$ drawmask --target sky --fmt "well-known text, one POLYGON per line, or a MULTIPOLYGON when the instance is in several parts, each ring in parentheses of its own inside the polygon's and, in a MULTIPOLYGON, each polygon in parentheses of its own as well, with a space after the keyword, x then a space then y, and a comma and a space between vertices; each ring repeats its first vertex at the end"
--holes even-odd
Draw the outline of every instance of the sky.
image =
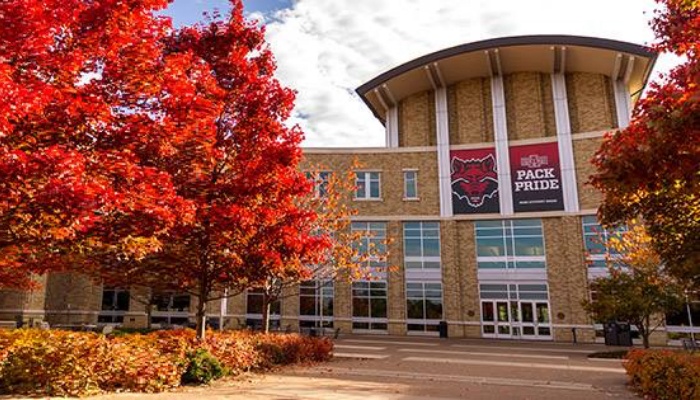
MULTIPOLYGON (((449 47, 474 41, 507 36, 538 34, 567 34, 600 37, 648 45, 655 39, 647 23, 655 7, 654 0, 315 0, 244 0, 246 16, 266 25, 267 40, 277 60, 277 77, 285 85, 297 91, 296 107, 290 123, 300 125, 306 134, 305 147, 364 147, 384 145, 384 128, 355 93, 357 87, 385 71, 423 55, 449 47)), ((176 25, 190 24, 200 20, 202 11, 228 10, 228 0, 175 0, 167 11, 176 25)), ((677 58, 661 56, 652 77, 670 68, 678 62, 677 58)))

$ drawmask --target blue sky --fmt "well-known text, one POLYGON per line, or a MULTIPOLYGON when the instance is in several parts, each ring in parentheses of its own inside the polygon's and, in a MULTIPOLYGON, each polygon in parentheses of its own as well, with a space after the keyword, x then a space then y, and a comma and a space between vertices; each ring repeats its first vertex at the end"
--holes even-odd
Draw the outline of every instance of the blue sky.
MULTIPOLYGON (((217 9, 224 15, 228 10, 230 6, 229 0, 175 0, 166 11, 165 14, 172 16, 175 26, 188 25, 202 20, 202 13, 206 11, 211 12, 217 9)), ((246 13, 252 13, 256 12, 263 13, 267 13, 291 6, 291 0, 244 0, 244 5, 246 13)))

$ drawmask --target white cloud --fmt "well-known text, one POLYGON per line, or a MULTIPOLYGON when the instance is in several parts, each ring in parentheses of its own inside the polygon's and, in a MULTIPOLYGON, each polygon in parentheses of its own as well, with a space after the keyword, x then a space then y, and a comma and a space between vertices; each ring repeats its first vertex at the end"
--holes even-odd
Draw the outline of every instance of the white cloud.
MULTIPOLYGON (((267 17, 267 38, 277 59, 279 80, 298 91, 294 123, 299 123, 308 136, 304 146, 382 146, 384 142, 383 128, 355 93, 354 88, 391 68, 425 54, 459 44, 497 37, 530 34, 570 34, 602 37, 644 44, 653 41, 653 34, 647 24, 655 5, 654 0, 590 0, 585 2, 556 0, 342 0, 297 0, 292 7, 267 17)), ((657 65, 665 70, 674 62, 662 60, 657 65)))

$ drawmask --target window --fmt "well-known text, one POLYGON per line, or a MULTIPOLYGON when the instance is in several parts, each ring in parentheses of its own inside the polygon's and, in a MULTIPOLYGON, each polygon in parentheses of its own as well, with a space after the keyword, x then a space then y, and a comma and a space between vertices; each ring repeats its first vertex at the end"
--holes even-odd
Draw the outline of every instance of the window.
POLYGON ((601 268, 606 267, 606 257, 618 255, 607 244, 609 239, 613 237, 618 237, 623 233, 627 231, 627 227, 623 226, 610 230, 604 229, 599 223, 596 216, 584 216, 582 219, 584 242, 586 252, 586 256, 590 267, 601 268))
MULTIPOLYGON (((246 301, 246 325, 257 329, 262 326, 263 293, 261 289, 252 289, 247 291, 246 301)), ((270 328, 279 328, 280 326, 281 302, 279 300, 271 303, 270 306, 270 328)))
POLYGON ((189 312, 191 299, 188 294, 174 293, 162 293, 158 294, 154 294, 151 300, 153 309, 151 316, 151 322, 154 324, 179 325, 186 325, 189 321, 189 312))
POLYGON ((404 199, 418 199, 417 184, 418 174, 418 170, 405 170, 404 173, 404 199))
POLYGON ((352 313, 353 311, 352 325, 353 329, 364 330, 380 330, 385 331, 387 328, 387 281, 356 281, 352 283, 352 313))
POLYGON ((129 311, 130 295, 129 291, 127 290, 116 288, 104 288, 103 293, 101 311, 98 317, 98 322, 103 323, 122 323, 125 312, 129 311))
POLYGON ((407 330, 415 332, 436 332, 439 322, 443 316, 442 284, 435 282, 407 282, 406 286, 407 318, 407 330))
POLYGON ((306 173, 306 178, 313 182, 314 186, 314 193, 315 197, 319 198, 323 198, 327 197, 328 193, 328 188, 330 183, 331 172, 327 171, 312 172, 308 171, 306 173))
POLYGON ((380 172, 356 172, 356 188, 355 199, 381 199, 380 182, 380 172))
POLYGON ((479 221, 475 223, 478 268, 483 269, 520 269, 545 268, 546 264, 544 238, 541 220, 537 219, 525 219, 521 220, 509 220, 479 221))
POLYGON ((317 281, 305 281, 300 284, 300 307, 299 311, 300 327, 333 327, 333 313, 334 291, 333 281, 317 281))
POLYGON ((358 243, 354 243, 355 249, 359 255, 368 259, 368 266, 379 273, 385 272, 386 266, 386 255, 387 251, 386 244, 386 223, 382 222, 352 222, 351 227, 352 232, 359 232, 363 233, 358 243))
POLYGON ((405 269, 424 269, 439 270, 441 265, 440 252, 440 228, 438 222, 406 222, 403 224, 404 232, 404 265, 405 269))

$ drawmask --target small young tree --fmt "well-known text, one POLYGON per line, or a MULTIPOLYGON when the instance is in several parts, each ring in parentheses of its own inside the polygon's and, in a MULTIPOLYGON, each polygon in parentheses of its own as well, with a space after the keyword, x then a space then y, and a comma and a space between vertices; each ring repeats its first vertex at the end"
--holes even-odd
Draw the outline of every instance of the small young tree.
POLYGON ((662 316, 667 312, 677 310, 682 304, 682 288, 668 273, 659 256, 652 246, 651 239, 642 225, 633 221, 628 231, 609 238, 606 244, 610 251, 606 258, 609 275, 595 279, 591 283, 592 299, 584 300, 583 306, 596 321, 622 321, 635 326, 643 340, 644 347, 649 348, 649 337, 663 322, 662 316))
POLYGON ((316 291, 321 290, 323 286, 339 279, 371 279, 373 272, 380 272, 370 267, 370 260, 376 263, 386 263, 388 254, 386 250, 388 239, 382 238, 378 246, 374 245, 375 240, 368 240, 367 248, 361 251, 360 243, 367 232, 356 232, 351 229, 351 217, 357 214, 357 210, 351 207, 351 199, 355 189, 355 170, 360 166, 355 160, 346 173, 332 173, 319 166, 313 166, 305 173, 314 184, 314 196, 304 198, 304 207, 315 210, 318 216, 314 226, 314 232, 329 241, 329 247, 314 259, 288 259, 285 268, 274 268, 265 260, 257 260, 256 277, 251 277, 250 286, 260 291, 262 295, 262 330, 269 331, 270 308, 271 304, 284 298, 286 292, 288 296, 298 296, 300 292, 285 290, 291 288, 297 288, 302 281, 313 280, 317 282, 316 291))

